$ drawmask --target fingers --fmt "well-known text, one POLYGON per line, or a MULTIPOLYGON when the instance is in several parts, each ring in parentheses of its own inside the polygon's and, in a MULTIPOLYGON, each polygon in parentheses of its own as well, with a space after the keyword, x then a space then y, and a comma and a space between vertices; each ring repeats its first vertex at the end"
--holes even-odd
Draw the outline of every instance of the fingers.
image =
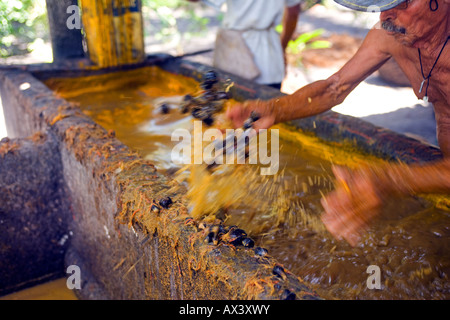
POLYGON ((361 235, 367 227, 367 222, 360 214, 355 214, 354 209, 349 210, 331 198, 322 199, 322 204, 325 210, 321 218, 327 229, 336 239, 340 240, 345 239, 350 245, 354 246, 359 242, 361 235))
POLYGON ((253 128, 254 129, 258 132, 263 129, 267 129, 271 127, 274 123, 274 121, 273 117, 269 116, 265 116, 255 122, 254 121, 253 128))
POLYGON ((349 182, 351 178, 351 174, 349 170, 347 168, 340 166, 332 166, 332 170, 334 175, 335 175, 337 186, 338 188, 342 188, 349 194, 351 193, 349 185, 349 182))
POLYGON ((249 117, 250 113, 250 111, 242 105, 240 104, 239 104, 231 108, 226 111, 226 117, 231 120, 235 128, 239 128, 243 126, 245 120, 249 117))
POLYGON ((255 111, 261 115, 261 116, 258 120, 254 122, 252 127, 257 131, 271 127, 274 123, 275 119, 273 115, 267 113, 264 107, 263 102, 257 100, 255 101, 248 101, 243 104, 238 104, 231 108, 226 111, 226 117, 231 120, 235 128, 241 128, 246 120, 250 117, 252 111, 255 111))
POLYGON ((366 231, 371 220, 377 215, 379 206, 381 202, 371 184, 371 180, 367 178, 364 172, 352 172, 343 167, 334 166, 332 169, 336 177, 336 190, 320 201, 325 211, 322 215, 322 220, 328 230, 336 239, 340 240, 345 239, 350 245, 354 246, 360 241, 362 234, 366 231))
POLYGON ((368 202, 362 201, 357 197, 355 198, 345 190, 340 189, 340 190, 334 192, 321 201, 325 211, 322 219, 326 226, 333 235, 346 238, 351 236, 354 234, 362 234, 367 227, 373 215, 372 213, 376 208, 376 206, 371 206, 368 202))
POLYGON ((345 181, 349 179, 350 175, 350 173, 348 169, 344 167, 335 165, 332 166, 332 171, 338 181, 345 181))
POLYGON ((366 229, 367 225, 360 220, 347 220, 339 218, 334 218, 329 215, 325 214, 321 218, 327 229, 337 240, 346 240, 352 247, 356 246, 360 240, 363 233, 366 229))

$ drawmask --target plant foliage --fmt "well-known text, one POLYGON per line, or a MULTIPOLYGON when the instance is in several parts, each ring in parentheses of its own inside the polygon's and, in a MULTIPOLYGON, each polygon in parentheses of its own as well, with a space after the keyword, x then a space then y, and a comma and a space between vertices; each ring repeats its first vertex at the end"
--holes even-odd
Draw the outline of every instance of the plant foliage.
POLYGON ((47 20, 45 6, 45 0, 0 0, 0 56, 4 57, 16 54, 24 53, 29 51, 29 45, 37 38, 49 33, 48 32, 47 20))

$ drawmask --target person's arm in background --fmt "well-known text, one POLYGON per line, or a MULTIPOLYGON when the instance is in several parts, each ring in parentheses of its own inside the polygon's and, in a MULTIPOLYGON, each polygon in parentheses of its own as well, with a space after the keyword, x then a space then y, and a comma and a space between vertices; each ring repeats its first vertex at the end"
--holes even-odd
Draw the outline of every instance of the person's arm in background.
POLYGON ((291 120, 312 116, 326 111, 343 102, 346 97, 358 84, 375 71, 391 57, 385 47, 390 45, 382 45, 385 42, 384 31, 374 28, 369 32, 360 48, 354 56, 337 72, 325 80, 320 80, 309 84, 299 89, 292 94, 281 97, 268 100, 250 100, 243 103, 234 105, 231 109, 227 110, 227 116, 232 122, 235 128, 240 128, 253 110, 260 115, 260 119, 253 124, 256 130, 268 128, 275 124, 291 120))
POLYGON ((301 10, 300 4, 298 4, 290 7, 286 7, 284 12, 282 24, 281 41, 282 49, 283 49, 285 65, 286 65, 286 55, 285 51, 289 42, 291 39, 296 29, 297 24, 301 10))

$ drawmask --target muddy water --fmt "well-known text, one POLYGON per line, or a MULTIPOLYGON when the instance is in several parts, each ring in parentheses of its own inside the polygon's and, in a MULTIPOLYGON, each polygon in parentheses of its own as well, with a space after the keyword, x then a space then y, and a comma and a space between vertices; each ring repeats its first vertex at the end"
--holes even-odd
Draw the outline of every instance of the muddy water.
POLYGON ((0 300, 76 300, 78 299, 73 291, 68 288, 66 283, 67 279, 63 278, 55 280, 49 282, 25 289, 0 297, 0 300))
MULTIPOLYGON (((197 193, 201 193, 202 188, 221 185, 215 192, 223 195, 222 200, 232 190, 240 194, 229 207, 226 218, 228 224, 236 224, 244 229, 254 238, 257 245, 265 247, 289 270, 302 278, 324 298, 335 299, 450 299, 450 213, 436 208, 433 204, 421 198, 408 198, 389 203, 384 207, 380 216, 357 247, 352 248, 344 242, 336 241, 324 229, 319 218, 322 210, 319 199, 334 188, 331 167, 332 163, 343 164, 353 167, 361 163, 381 161, 353 151, 327 145, 316 139, 297 132, 293 133, 280 127, 279 170, 276 175, 262 177, 258 174, 260 167, 256 165, 244 165, 228 166, 213 173, 212 177, 200 176, 190 182, 208 184, 190 186, 197 193), (371 282, 379 278, 380 289, 367 286, 371 282), (369 266, 376 266, 381 273, 368 273, 369 266)), ((198 92, 198 83, 189 78, 173 75, 153 67, 116 74, 74 79, 51 79, 46 84, 68 100, 78 103, 83 111, 107 129, 113 129, 121 141, 155 163, 159 170, 171 174, 181 166, 172 164, 171 152, 177 141, 171 141, 171 134, 177 127, 192 130, 192 117, 181 114, 177 109, 181 96, 198 92), (163 102, 168 103, 173 109, 166 115, 158 111, 158 106, 163 102)), ((205 171, 198 170, 195 174, 202 175, 205 171)))

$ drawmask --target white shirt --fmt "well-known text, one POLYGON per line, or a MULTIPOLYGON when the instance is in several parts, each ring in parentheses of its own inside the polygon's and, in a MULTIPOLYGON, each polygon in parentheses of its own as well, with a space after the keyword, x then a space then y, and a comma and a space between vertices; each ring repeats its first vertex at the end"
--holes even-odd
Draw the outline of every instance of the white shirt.
POLYGON ((261 73, 254 81, 261 84, 281 83, 285 76, 284 57, 279 34, 274 29, 277 25, 281 23, 285 7, 291 7, 300 3, 303 0, 202 0, 206 3, 218 9, 226 2, 227 6, 226 11, 222 25, 222 28, 243 31, 242 35, 247 45, 254 56, 255 63, 258 67, 261 73))

